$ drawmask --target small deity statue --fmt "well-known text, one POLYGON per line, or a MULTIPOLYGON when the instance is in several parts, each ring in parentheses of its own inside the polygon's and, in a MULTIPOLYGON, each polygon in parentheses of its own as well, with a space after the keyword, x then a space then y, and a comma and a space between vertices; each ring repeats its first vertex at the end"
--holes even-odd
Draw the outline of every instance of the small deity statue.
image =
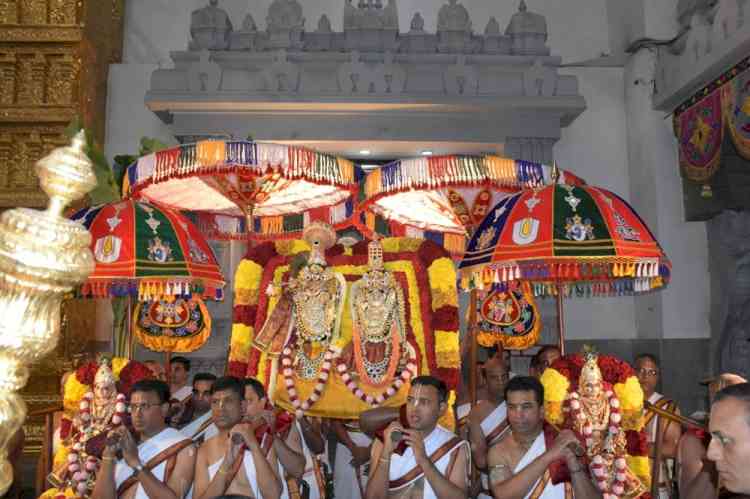
POLYGON ((70 434, 62 443, 68 450, 67 460, 62 469, 56 470, 48 478, 60 491, 70 486, 79 497, 88 497, 94 485, 107 435, 110 431, 126 423, 126 399, 124 394, 117 393, 116 380, 107 359, 101 359, 94 379, 93 392, 86 393, 80 403, 78 412, 74 417, 70 434))
POLYGON ((322 14, 319 20, 318 25, 316 32, 321 33, 331 33, 332 30, 330 21, 326 14, 322 14))
POLYGON ((252 32, 257 31, 257 26, 251 14, 249 13, 248 13, 243 20, 242 26, 242 30, 252 32))
POLYGON ((449 3, 442 6, 438 13, 438 31, 471 31, 471 23, 468 12, 464 6, 457 3, 457 0, 449 0, 449 3))
POLYGON ((352 4, 352 0, 345 0, 344 9, 344 19, 343 17, 344 30, 356 28, 357 8, 352 4))
POLYGON ((410 24, 410 32, 424 32, 424 20, 419 12, 416 12, 413 17, 410 24))
POLYGON ((383 10, 383 27, 386 29, 391 29, 398 30, 398 13, 396 4, 396 0, 389 0, 383 10))
POLYGON ((495 17, 491 16, 487 24, 484 32, 485 36, 489 35, 492 36, 496 36, 500 34, 500 26, 495 17))
POLYGON ((301 30, 303 28, 305 19, 302 15, 302 6, 295 0, 274 0, 269 7, 267 18, 267 31, 301 30))
POLYGON ((589 461, 589 468, 595 483, 605 496, 635 498, 646 492, 645 487, 628 467, 626 459, 627 453, 627 444, 625 432, 621 426, 620 402, 610 386, 604 382, 598 363, 596 353, 590 351, 585 354, 585 362, 580 373, 577 391, 572 392, 570 396, 570 411, 572 429, 584 438, 586 455, 589 461))
POLYGON ((371 386, 380 386, 391 382, 395 374, 404 368, 407 360, 405 318, 405 303, 402 289, 392 273, 384 268, 383 247, 377 239, 368 245, 368 263, 369 269, 351 288, 350 304, 352 320, 352 344, 355 363, 360 379, 371 386))
POLYGON ((229 35, 233 28, 227 13, 222 9, 218 7, 218 0, 209 0, 209 5, 191 12, 191 18, 190 33, 193 40, 190 45, 190 50, 222 50, 228 48, 229 42, 229 35))

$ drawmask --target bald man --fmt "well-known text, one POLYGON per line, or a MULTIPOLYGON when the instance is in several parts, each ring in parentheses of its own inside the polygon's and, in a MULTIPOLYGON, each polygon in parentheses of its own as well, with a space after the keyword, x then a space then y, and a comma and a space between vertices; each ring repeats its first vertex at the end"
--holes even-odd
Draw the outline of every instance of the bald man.
POLYGON ((481 487, 474 486, 474 490, 480 488, 478 497, 482 499, 491 499, 490 485, 487 473, 487 458, 488 450, 504 435, 508 428, 507 415, 507 410, 504 398, 505 387, 509 379, 509 367, 505 360, 503 355, 496 355, 487 360, 484 364, 482 370, 486 385, 487 399, 479 401, 469 414, 468 420, 469 436, 473 460, 480 473, 481 487))

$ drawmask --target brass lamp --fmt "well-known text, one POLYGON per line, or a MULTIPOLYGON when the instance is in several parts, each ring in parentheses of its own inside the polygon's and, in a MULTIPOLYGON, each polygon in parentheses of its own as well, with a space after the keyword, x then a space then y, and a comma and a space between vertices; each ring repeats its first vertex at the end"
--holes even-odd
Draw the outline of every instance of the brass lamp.
POLYGON ((71 145, 58 148, 37 162, 36 171, 42 188, 50 199, 47 209, 43 211, 21 208, 5 211, 0 218, 0 494, 4 494, 13 482, 12 468, 8 460, 8 444, 25 419, 27 406, 17 392, 26 385, 29 374, 29 365, 55 348, 60 333, 60 307, 63 297, 86 278, 94 269, 93 256, 89 248, 91 236, 84 227, 63 217, 63 211, 67 204, 82 197, 97 184, 91 163, 85 153, 85 136, 82 129, 73 139, 71 145))

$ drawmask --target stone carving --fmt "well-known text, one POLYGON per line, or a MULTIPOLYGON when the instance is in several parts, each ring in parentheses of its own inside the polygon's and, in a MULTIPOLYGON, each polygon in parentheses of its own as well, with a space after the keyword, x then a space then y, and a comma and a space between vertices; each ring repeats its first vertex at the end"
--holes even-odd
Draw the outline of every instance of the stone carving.
POLYGON ((716 280, 712 286, 712 328, 716 342, 719 364, 717 372, 733 372, 745 377, 750 374, 750 213, 726 210, 707 223, 711 269, 711 274, 716 280))
POLYGON ((457 63, 445 73, 445 80, 444 85, 446 93, 450 95, 476 95, 478 79, 476 66, 466 64, 466 55, 462 54, 457 57, 457 63))
POLYGON ((749 0, 680 0, 677 6, 676 17, 683 30, 682 34, 675 42, 658 53, 655 87, 660 89, 654 96, 655 109, 671 111, 690 96, 695 91, 696 81, 706 85, 716 76, 713 71, 704 69, 716 65, 726 67, 725 60, 738 60, 747 53, 744 47, 747 37, 747 15, 750 4, 749 0))
POLYGON ((303 29, 305 20, 302 14, 302 6, 295 0, 274 0, 269 7, 267 18, 267 29, 269 32, 279 30, 290 30, 303 29))
POLYGON ((536 59, 533 65, 528 68, 524 73, 524 93, 528 96, 550 96, 554 94, 554 89, 555 81, 554 74, 545 68, 540 59, 536 59))
POLYGON ((356 8, 352 5, 351 0, 346 0, 344 8, 344 29, 346 41, 346 48, 350 50, 359 50, 371 52, 379 52, 396 49, 397 45, 398 25, 398 17, 396 5, 396 0, 390 0, 384 8, 381 0, 360 0, 356 8))
POLYGON ((226 12, 222 9, 218 7, 218 0, 209 0, 209 4, 203 8, 197 9, 191 13, 191 19, 190 32, 192 39, 189 45, 189 50, 224 50, 229 48, 229 37, 232 30, 232 24, 226 12))
POLYGON ((510 21, 505 33, 511 39, 511 53, 519 55, 528 55, 532 54, 545 55, 549 54, 549 49, 545 46, 548 33, 546 19, 542 15, 534 13, 528 11, 525 0, 521 0, 519 6, 518 12, 513 15, 510 21))
POLYGON ((424 32, 424 20, 419 12, 416 12, 413 17, 410 24, 410 32, 424 32))
POLYGON ((242 30, 245 31, 250 31, 252 32, 257 31, 257 26, 251 14, 249 12, 245 17, 242 24, 242 30))
POLYGON ((484 32, 485 36, 496 36, 500 35, 500 28, 499 24, 494 16, 491 16, 485 28, 484 32))
POLYGON ((686 27, 690 25, 692 18, 695 13, 706 14, 717 4, 718 0, 679 0, 676 9, 676 16, 681 26, 686 27))
POLYGON ((218 90, 221 73, 219 66, 211 60, 208 52, 204 51, 200 56, 199 63, 191 65, 188 74, 188 85, 190 90, 194 92, 214 92, 218 90))
POLYGON ((268 37, 267 44, 267 49, 297 49, 302 47, 302 35, 304 28, 305 19, 302 15, 302 6, 295 0, 274 0, 269 7, 267 18, 267 33, 268 37))
POLYGON ((442 6, 438 13, 438 22, 437 26, 438 32, 443 31, 471 31, 471 23, 468 12, 464 6, 457 3, 457 0, 449 0, 449 3, 442 6))
POLYGON ((332 32, 330 20, 324 13, 319 19, 318 26, 316 32, 319 33, 330 33, 332 32))

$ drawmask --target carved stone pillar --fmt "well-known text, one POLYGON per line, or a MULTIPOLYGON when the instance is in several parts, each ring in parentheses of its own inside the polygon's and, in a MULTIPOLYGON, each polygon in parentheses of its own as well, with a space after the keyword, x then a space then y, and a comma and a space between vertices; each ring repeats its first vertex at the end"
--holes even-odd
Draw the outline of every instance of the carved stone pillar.
POLYGON ((711 278, 711 322, 713 359, 716 360, 714 372, 732 372, 747 378, 750 374, 750 214, 746 211, 731 211, 727 210, 707 222, 707 227, 709 250, 709 266, 711 278))

